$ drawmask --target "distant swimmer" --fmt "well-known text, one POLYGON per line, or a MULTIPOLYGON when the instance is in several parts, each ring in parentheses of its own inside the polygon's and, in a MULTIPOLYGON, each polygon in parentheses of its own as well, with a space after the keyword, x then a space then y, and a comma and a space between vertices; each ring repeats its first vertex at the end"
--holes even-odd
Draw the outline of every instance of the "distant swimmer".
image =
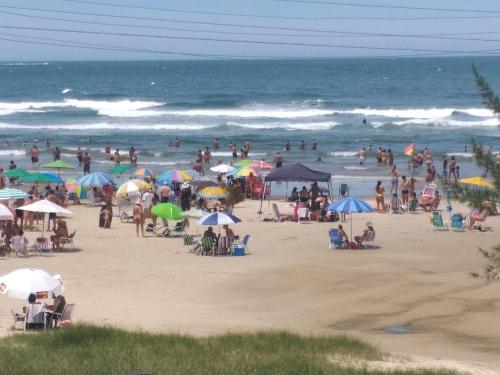
POLYGON ((322 162, 322 158, 320 157, 319 156, 316 160, 316 162, 322 162))
POLYGON ((312 150, 317 150, 318 143, 316 139, 314 138, 312 141, 312 150))
POLYGON ((178 148, 181 144, 181 140, 177 137, 176 136, 174 143, 175 147, 176 147, 178 148))
POLYGON ((367 123, 366 117, 364 117, 362 122, 365 126, 367 123))
POLYGON ((306 149, 306 145, 304 140, 301 140, 299 144, 299 148, 300 150, 304 150, 306 149))
POLYGON ((290 143, 288 140, 285 142, 285 150, 286 152, 290 151, 291 148, 290 143))

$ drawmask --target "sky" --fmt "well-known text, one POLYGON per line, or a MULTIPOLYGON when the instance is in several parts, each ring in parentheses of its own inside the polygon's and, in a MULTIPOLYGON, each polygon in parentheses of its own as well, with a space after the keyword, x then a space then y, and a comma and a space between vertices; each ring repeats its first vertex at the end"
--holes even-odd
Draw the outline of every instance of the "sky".
POLYGON ((0 59, 6 61, 134 60, 242 58, 372 57, 474 55, 487 53, 500 56, 500 2, 493 0, 417 0, 343 0, 225 0, 86 0, 78 1, 60 0, 0 0, 0 59), (404 9, 405 7, 440 8, 484 10, 481 12, 443 11, 424 9, 404 9), (199 14, 191 12, 208 12, 212 14, 199 14), (136 7, 158 8, 145 9, 136 7))

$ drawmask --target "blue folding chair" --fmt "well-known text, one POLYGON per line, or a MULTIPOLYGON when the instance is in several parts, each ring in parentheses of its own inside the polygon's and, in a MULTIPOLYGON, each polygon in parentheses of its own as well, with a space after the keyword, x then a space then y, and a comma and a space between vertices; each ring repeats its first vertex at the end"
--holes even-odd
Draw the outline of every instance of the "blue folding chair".
POLYGON ((329 231, 330 239, 330 248, 340 249, 342 248, 346 248, 346 244, 340 237, 338 229, 334 228, 329 231))

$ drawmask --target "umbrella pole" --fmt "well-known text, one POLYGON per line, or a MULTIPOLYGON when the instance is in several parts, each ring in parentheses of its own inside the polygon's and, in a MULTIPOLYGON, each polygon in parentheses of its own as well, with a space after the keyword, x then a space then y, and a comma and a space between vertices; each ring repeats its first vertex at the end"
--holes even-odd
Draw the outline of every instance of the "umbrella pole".
POLYGON ((351 243, 353 239, 353 231, 352 216, 352 212, 350 213, 351 229, 351 243))

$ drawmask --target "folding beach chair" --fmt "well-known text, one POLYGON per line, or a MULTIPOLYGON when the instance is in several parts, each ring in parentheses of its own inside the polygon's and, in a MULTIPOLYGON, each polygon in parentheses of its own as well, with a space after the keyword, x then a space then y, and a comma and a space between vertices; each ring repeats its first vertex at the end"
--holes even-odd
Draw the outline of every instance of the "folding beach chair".
POLYGON ((201 254, 202 256, 205 252, 207 254, 212 251, 215 256, 214 243, 214 242, 212 238, 208 237, 202 237, 201 248, 201 254))
POLYGON ((273 221, 277 222, 281 222, 290 220, 290 218, 288 215, 280 214, 279 208, 278 207, 276 203, 272 203, 274 204, 272 205, 275 216, 274 215, 273 221))
POLYGON ((432 230, 444 231, 448 231, 449 230, 447 225, 446 224, 443 220, 441 213, 436 211, 433 211, 432 214, 433 215, 432 220, 432 230))
POLYGON ((346 244, 341 238, 339 234, 338 229, 334 228, 332 228, 329 232, 330 241, 329 246, 330 244, 330 248, 340 249, 342 248, 346 248, 346 244))
POLYGON ((452 215, 451 222, 451 229, 454 231, 465 231, 465 218, 462 214, 458 213, 456 213, 452 215))
POLYGON ((61 237, 59 240, 60 246, 61 244, 61 248, 64 248, 66 244, 67 245, 71 248, 73 248, 75 247, 74 242, 74 238, 76 234, 76 230, 75 230, 67 237, 61 237))
POLYGON ((56 327, 65 328, 70 327, 73 323, 72 318, 72 314, 74 310, 75 306, 75 304, 66 304, 63 309, 62 313, 52 313, 52 319, 49 326, 49 328, 52 323, 52 321, 55 321, 56 327))

